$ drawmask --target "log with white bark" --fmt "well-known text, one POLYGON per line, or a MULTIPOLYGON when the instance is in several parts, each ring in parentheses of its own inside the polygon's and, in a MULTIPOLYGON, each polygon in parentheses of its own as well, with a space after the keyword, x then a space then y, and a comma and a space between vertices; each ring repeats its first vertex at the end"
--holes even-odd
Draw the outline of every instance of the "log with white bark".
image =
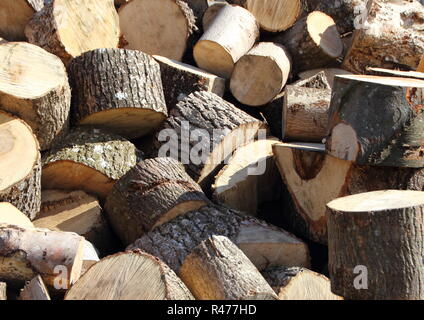
POLYGON ((208 239, 203 241, 195 248, 191 252, 185 259, 178 274, 197 300, 278 300, 275 293, 257 269, 241 250, 232 242, 227 237, 221 236, 213 236, 208 239))
POLYGON ((230 89, 235 98, 240 102, 249 106, 261 106, 266 104, 276 97, 282 90, 288 79, 291 69, 291 59, 289 54, 285 47, 276 43, 266 42, 261 42, 256 45, 239 60, 235 65, 231 78, 230 89))
POLYGON ((270 266, 301 266, 308 267, 310 263, 309 250, 306 244, 288 232, 251 217, 246 217, 235 211, 223 206, 212 205, 204 207, 197 211, 190 212, 183 216, 178 217, 143 236, 126 249, 141 249, 160 258, 178 273, 182 263, 189 253, 203 241, 214 235, 226 236, 237 245, 260 271, 270 266))
POLYGON ((228 5, 228 2, 220 0, 221 1, 211 1, 209 2, 209 6, 206 10, 203 16, 202 21, 202 26, 204 31, 206 31, 214 20, 221 9, 226 5, 228 5))
POLYGON ((185 1, 177 0, 133 0, 120 7, 119 12, 120 29, 128 44, 123 48, 130 49, 139 50, 151 55, 159 55, 176 60, 181 60, 186 50, 189 37, 196 29, 196 20, 193 11, 185 1))
POLYGON ((112 226, 125 245, 129 245, 144 234, 177 217, 191 211, 196 210, 208 204, 209 200, 204 194, 199 185, 192 180, 185 171, 184 165, 171 158, 156 158, 142 161, 135 166, 116 183, 107 198, 105 209, 112 226))
POLYGON ((11 204, 7 202, 0 202, 0 224, 14 225, 23 228, 34 228, 34 224, 31 221, 26 215, 11 204))
POLYGON ((115 133, 131 139, 145 135, 156 129, 165 120, 167 113, 161 78, 160 66, 151 56, 135 50, 115 49, 99 49, 84 53, 71 61, 69 68, 70 80, 73 91, 73 121, 80 125, 92 125, 115 133))
POLYGON ((200 68, 225 78, 230 78, 234 68, 235 63, 252 48, 259 36, 259 29, 256 21, 253 15, 248 11, 238 6, 231 6, 230 5, 222 8, 203 35, 194 47, 194 58, 197 64, 200 68))
POLYGON ((28 282, 20 293, 20 297, 19 298, 20 300, 33 301, 44 301, 51 300, 48 290, 45 285, 43 280, 40 275, 35 276, 30 282, 28 282))
POLYGON ((71 98, 71 94, 66 70, 62 62, 57 57, 34 45, 22 42, 11 42, 0 44, 0 85, 0 110, 4 110, 18 116, 28 123, 37 137, 42 151, 50 148, 54 142, 61 139, 68 129, 71 98))
POLYGON ((423 266, 424 248, 423 244, 424 240, 424 192, 420 191, 400 190, 385 190, 374 192, 364 193, 334 200, 328 204, 329 267, 332 291, 348 299, 375 300, 424 300, 424 270, 423 266))
POLYGON ((140 251, 120 253, 105 258, 94 265, 75 283, 65 296, 65 300, 194 300, 193 296, 184 284, 170 268, 160 260, 150 255, 140 251))
POLYGON ((43 189, 80 190, 97 195, 102 201, 112 188, 114 183, 119 179, 136 164, 139 160, 140 153, 132 143, 122 137, 93 128, 80 127, 73 130, 64 140, 48 153, 43 156, 43 160, 42 183, 43 189))
POLYGON ((335 157, 345 160, 353 161, 361 165, 370 165, 404 167, 424 167, 424 149, 423 145, 424 135, 423 129, 424 81, 417 79, 352 75, 336 77, 330 109, 330 116, 326 146, 327 152, 335 157))
POLYGON ((8 300, 7 299, 7 284, 3 282, 0 282, 0 301, 8 300))
POLYGON ((25 29, 25 34, 30 43, 35 44, 56 55, 66 64, 73 58, 78 56, 85 52, 99 48, 115 48, 118 46, 120 33, 119 20, 114 4, 114 0, 52 0, 41 10, 32 17, 25 29))

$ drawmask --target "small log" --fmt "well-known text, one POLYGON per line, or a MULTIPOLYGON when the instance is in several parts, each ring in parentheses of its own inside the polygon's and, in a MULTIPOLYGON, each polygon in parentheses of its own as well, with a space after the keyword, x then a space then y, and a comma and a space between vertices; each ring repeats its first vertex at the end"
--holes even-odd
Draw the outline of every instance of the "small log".
POLYGON ((120 7, 119 12, 119 16, 121 31, 128 43, 124 48, 138 50, 151 55, 160 55, 172 59, 180 61, 186 51, 188 38, 196 29, 196 20, 193 11, 185 1, 175 0, 165 0, 161 1, 153 0, 133 0, 120 7))
POLYGON ((18 226, 22 228, 34 228, 34 225, 28 217, 14 206, 11 204, 7 202, 0 202, 0 225, 6 224, 7 225, 13 225, 18 226))
POLYGON ((340 75, 351 75, 352 73, 348 71, 342 69, 336 68, 318 68, 320 69, 315 69, 304 71, 299 73, 298 76, 301 80, 305 80, 315 76, 321 72, 324 72, 326 78, 331 89, 334 85, 334 80, 335 76, 340 75))
POLYGON ((43 228, 55 231, 73 232, 82 236, 92 243, 103 253, 110 253, 113 246, 113 236, 105 217, 103 215, 101 207, 97 199, 81 191, 44 190, 42 193, 42 203, 40 213, 34 223, 37 228, 43 228))
POLYGON ((395 69, 399 67, 408 70, 415 70, 419 63, 421 55, 424 53, 424 36, 422 30, 422 22, 424 18, 424 12, 421 4, 416 1, 377 1, 369 2, 371 5, 366 20, 354 31, 352 44, 342 64, 343 68, 354 73, 364 74, 367 67, 380 67, 390 69, 395 69))
POLYGON ((321 142, 326 136, 329 117, 329 113, 331 97, 331 89, 320 89, 300 87, 288 85, 285 89, 282 112, 282 137, 284 141, 292 141, 321 142))
POLYGON ((219 12, 209 27, 194 47, 194 59, 199 67, 229 80, 233 71, 235 63, 250 50, 259 36, 259 29, 256 21, 254 17, 249 11, 237 6, 225 6, 219 12))
POLYGON ((116 48, 119 42, 120 32, 118 15, 114 6, 114 0, 53 0, 46 3, 45 7, 34 15, 26 27, 25 34, 29 42, 37 45, 61 58, 66 66, 69 61, 85 52, 99 48, 116 48))
POLYGON ((367 74, 378 76, 398 77, 403 78, 412 78, 424 80, 424 73, 420 72, 410 71, 404 71, 379 68, 368 67, 367 70, 367 74))
POLYGON ((203 241, 214 235, 227 237, 237 245, 259 270, 272 266, 299 266, 308 267, 310 263, 309 251, 307 245, 290 233, 254 218, 243 216, 239 213, 224 206, 211 205, 204 207, 197 211, 190 212, 183 216, 178 217, 143 236, 127 248, 128 250, 141 249, 160 258, 178 273, 183 261, 191 251, 203 241))
POLYGON ((7 299, 7 293, 6 288, 7 290, 7 284, 3 282, 0 282, 0 301, 8 300, 7 299))
POLYGON ((154 229, 178 216, 190 211, 196 210, 209 203, 208 199, 197 184, 187 175, 182 164, 171 158, 154 158, 140 162, 118 181, 108 196, 105 207, 109 219, 114 229, 124 244, 129 245, 145 233, 154 229))
POLYGON ((170 110, 183 98, 196 91, 205 91, 214 93, 222 98, 224 94, 226 86, 226 80, 213 74, 204 71, 187 64, 159 56, 154 56, 155 60, 160 64, 161 76, 165 99, 168 110, 170 110))
POLYGON ((139 159, 140 153, 132 143, 122 137, 99 130, 99 129, 81 127, 74 130, 58 145, 43 157, 43 162, 42 183, 43 189, 80 190, 97 195, 102 201, 112 188, 114 183, 119 179, 137 163, 139 159))
POLYGON ((19 299, 22 300, 38 301, 42 301, 51 300, 49 293, 45 285, 43 280, 40 275, 37 275, 37 276, 27 283, 22 291, 21 291, 19 299))
POLYGON ((418 191, 384 190, 375 192, 365 193, 342 198, 333 201, 328 204, 329 268, 331 280, 332 292, 348 299, 375 300, 424 300, 424 289, 421 284, 424 280, 424 268, 422 267, 424 254, 424 233, 422 227, 424 223, 424 192, 418 191))
POLYGON ((247 53, 236 63, 231 77, 230 88, 232 93, 237 100, 242 103, 249 106, 261 106, 266 104, 276 97, 281 91, 287 82, 291 69, 291 59, 286 49, 281 45, 269 42, 260 42, 247 53))
POLYGON ((370 165, 404 167, 424 167, 424 148, 422 142, 424 138, 423 123, 424 115, 423 111, 424 99, 424 81, 414 79, 367 76, 354 76, 336 76, 330 110, 330 116, 326 146, 327 152, 335 157, 345 160, 353 161, 361 165, 370 165))
POLYGON ((197 300, 277 300, 277 296, 257 269, 241 250, 232 242, 228 238, 221 236, 214 236, 202 242, 185 258, 180 270, 179 275, 197 300))
POLYGON ((270 285, 278 295, 279 300, 311 300, 315 301, 320 300, 343 300, 343 298, 332 293, 330 280, 325 276, 309 270, 305 268, 291 267, 290 268, 284 267, 274 267, 263 271, 262 274, 270 285))
POLYGON ((311 69, 325 67, 337 64, 337 59, 342 55, 344 47, 335 23, 331 17, 319 11, 314 11, 296 22, 292 28, 272 38, 271 41, 284 45, 288 50, 292 58, 294 72, 299 72, 311 69))
POLYGON ((23 229, 17 226, 9 225, 0 225, 0 242, 3 244, 0 248, 0 278, 14 286, 20 286, 23 282, 32 280, 39 273, 48 286, 54 287, 59 282, 68 287, 72 284, 80 277, 84 246, 84 238, 74 233, 52 231, 45 229, 23 229), (57 269, 60 265, 64 269, 57 269))
POLYGON ((0 111, 0 202, 9 202, 33 221, 40 209, 41 201, 41 157, 37 140, 30 128, 25 122, 4 112, 0 111))
POLYGON ((421 58, 421 60, 419 64, 419 66, 418 66, 416 71, 419 72, 420 72, 424 73, 424 53, 421 58))
POLYGON ((44 0, 4 0, 0 2, 0 12, 2 13, 0 21, 0 36, 3 37, 9 41, 25 41, 26 39, 24 32, 25 27, 35 13, 43 8, 44 4, 44 0))
POLYGON ((91 267, 72 287, 65 296, 65 300, 194 300, 193 296, 184 284, 168 266, 158 259, 150 255, 140 251, 120 253, 105 258, 91 267))
POLYGON ((211 1, 209 2, 209 6, 205 12, 203 16, 202 21, 203 30, 206 31, 209 27, 216 17, 218 13, 224 6, 229 4, 224 0, 220 0, 218 1, 211 1))
POLYGON ((102 128, 130 139, 136 138, 147 134, 156 129, 165 119, 167 115, 166 105, 161 80, 161 74, 159 66, 153 58, 139 51, 120 49, 100 49, 87 52, 72 60, 69 66, 70 80, 74 95, 73 104, 73 120, 79 125, 91 125, 102 128))
POLYGON ((231 208, 256 217, 260 204, 277 199, 277 192, 280 181, 278 172, 273 157, 272 145, 277 144, 278 140, 270 138, 265 140, 259 140, 248 144, 237 149, 224 167, 215 178, 215 183, 212 185, 213 197, 216 201, 224 204, 231 208))
POLYGON ((66 70, 60 59, 38 47, 24 42, 0 44, 0 61, 4 61, 0 68, 0 109, 11 113, 26 121, 33 130, 38 139, 42 151, 50 148, 54 142, 61 139, 68 129, 69 123, 69 115, 71 100, 71 94, 66 70))

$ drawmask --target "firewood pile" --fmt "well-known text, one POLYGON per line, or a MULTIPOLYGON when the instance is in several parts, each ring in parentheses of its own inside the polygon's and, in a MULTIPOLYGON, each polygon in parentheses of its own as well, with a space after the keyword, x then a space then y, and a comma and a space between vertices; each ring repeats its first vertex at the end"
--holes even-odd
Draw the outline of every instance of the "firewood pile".
POLYGON ((418 1, 349 0, 327 1, 305 0, 47 0, 0 0, 0 300, 332 300, 355 299, 424 299, 424 6, 418 1))

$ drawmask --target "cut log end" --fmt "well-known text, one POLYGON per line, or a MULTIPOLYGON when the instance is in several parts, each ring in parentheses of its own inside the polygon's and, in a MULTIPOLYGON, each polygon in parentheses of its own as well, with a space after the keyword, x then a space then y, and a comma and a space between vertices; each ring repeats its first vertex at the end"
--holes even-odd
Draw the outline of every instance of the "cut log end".
POLYGON ((199 67, 227 79, 230 78, 234 68, 235 62, 227 50, 217 43, 212 41, 206 40, 202 40, 195 45, 193 54, 196 62, 199 67))

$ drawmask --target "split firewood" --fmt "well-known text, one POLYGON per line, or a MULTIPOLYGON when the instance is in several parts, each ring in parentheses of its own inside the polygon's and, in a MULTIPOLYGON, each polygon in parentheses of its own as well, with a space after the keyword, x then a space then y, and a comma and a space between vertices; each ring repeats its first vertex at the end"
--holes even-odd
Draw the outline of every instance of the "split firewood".
POLYGON ((416 71, 419 72, 420 72, 424 73, 424 53, 421 58, 420 64, 419 65, 416 71))
POLYGON ((331 97, 331 89, 320 89, 292 86, 290 85, 285 88, 282 112, 282 140, 290 141, 321 142, 326 136, 329 117, 329 112, 331 97))
POLYGON ((278 172, 273 157, 272 145, 278 143, 278 139, 268 139, 255 141, 248 144, 237 149, 224 167, 215 178, 215 182, 212 187, 213 197, 216 201, 224 204, 233 209, 256 216, 260 205, 265 202, 277 199, 277 192, 280 180, 278 172))
POLYGON ((398 77, 405 78, 412 78, 424 80, 424 75, 422 72, 410 71, 391 70, 391 69, 378 68, 368 67, 367 70, 367 74, 378 76, 398 77))
POLYGON ((206 31, 214 20, 221 9, 226 5, 228 5, 228 2, 220 0, 218 1, 213 1, 209 2, 209 6, 205 12, 202 19, 202 26, 204 31, 206 31))
POLYGON ((170 156, 178 159, 184 164, 189 175, 204 188, 209 188, 213 179, 223 165, 223 161, 228 157, 239 147, 255 139, 259 132, 263 130, 266 137, 266 124, 254 118, 212 93, 202 91, 193 93, 179 102, 170 112, 170 116, 156 135, 158 156, 170 156))
POLYGON ((309 251, 307 245, 290 233, 254 218, 243 216, 239 213, 224 206, 211 205, 204 207, 197 211, 190 212, 183 216, 178 217, 143 236, 127 248, 128 250, 141 249, 161 259, 171 267, 174 271, 178 273, 182 263, 189 253, 203 241, 214 235, 226 236, 237 245, 259 270, 272 266, 299 266, 308 267, 310 263, 309 251))
POLYGON ((84 244, 83 261, 81 271, 81 275, 85 274, 89 268, 95 264, 99 261, 100 261, 97 249, 94 247, 92 243, 86 240, 85 239, 84 244))
POLYGON ((194 300, 193 296, 184 284, 170 268, 160 260, 150 255, 140 251, 120 253, 105 258, 91 267, 72 287, 65 296, 65 300, 194 300))
POLYGON ((22 228, 34 228, 34 225, 28 217, 14 206, 11 204, 7 202, 0 202, 0 225, 13 225, 18 226, 22 228))
POLYGON ((226 80, 213 74, 204 71, 193 66, 163 57, 159 56, 154 56, 155 60, 160 64, 161 76, 165 99, 168 110, 170 110, 183 98, 196 91, 206 91, 214 93, 221 97, 223 96, 226 88, 226 80))
POLYGON ((424 190, 424 169, 418 168, 404 168, 369 166, 360 166, 348 161, 341 160, 325 154, 324 144, 288 144, 274 144, 273 149, 277 164, 284 182, 293 200, 293 208, 285 208, 284 215, 289 216, 298 234, 323 244, 327 244, 327 235, 326 204, 336 198, 369 191, 389 189, 412 190, 424 190))
POLYGON ((230 89, 235 98, 240 102, 249 106, 261 106, 266 104, 276 97, 282 90, 286 83, 291 70, 291 59, 286 49, 281 45, 269 42, 260 42, 241 58, 235 65, 231 78, 230 89))
POLYGON ((343 68, 354 73, 364 74, 368 66, 395 69, 398 67, 411 70, 415 70, 419 63, 421 55, 424 53, 424 36, 422 30, 422 22, 424 18, 424 12, 422 4, 415 1, 400 1, 373 1, 366 19, 361 26, 354 32, 352 45, 346 55, 343 64, 343 68))
POLYGON ((323 275, 316 273, 305 268, 293 267, 288 268, 286 267, 273 267, 263 271, 262 274, 278 295, 279 300, 343 300, 343 298, 332 293, 331 290, 331 284, 329 279, 323 275))
POLYGON ((0 111, 0 202, 9 202, 33 221, 40 209, 41 201, 41 157, 37 140, 30 128, 25 122, 4 112, 0 111))
POLYGON ((336 76, 330 110, 329 133, 326 144, 327 153, 344 160, 353 161, 361 165, 370 165, 404 167, 424 167, 424 148, 422 142, 424 138, 423 125, 424 115, 423 111, 424 97, 424 81, 415 79, 351 75, 353 76, 336 76))
POLYGON ((35 44, 56 55, 66 64, 73 58, 78 56, 85 52, 99 48, 116 48, 119 42, 120 32, 118 15, 114 6, 114 0, 52 0, 47 3, 44 8, 34 15, 26 27, 25 34, 30 43, 35 44))
POLYGON ((25 27, 35 13, 43 8, 44 4, 44 0, 2 0, 0 3, 0 10, 1 14, 0 25, 0 36, 3 37, 9 41, 22 41, 26 40, 24 32, 25 27))
POLYGON ((119 16, 121 31, 127 42, 126 49, 132 49, 141 51, 151 55, 160 55, 172 59, 180 61, 186 51, 188 38, 196 29, 196 19, 193 11, 185 1, 177 0, 133 0, 120 7, 119 12, 119 16))
POLYGON ((3 282, 0 282, 0 301, 7 300, 7 293, 6 288, 7 290, 7 284, 3 282))
POLYGON ((82 264, 84 245, 84 238, 74 233, 52 231, 45 229, 22 229, 21 227, 10 225, 0 225, 0 242, 2 245, 0 248, 0 279, 10 283, 14 286, 20 286, 23 282, 32 280, 39 273, 48 286, 55 287, 55 284, 61 283, 64 287, 68 287, 76 281, 80 276, 82 264))
POLYGON ((191 252, 185 259, 178 274, 197 300, 278 300, 275 293, 257 269, 241 250, 232 242, 228 238, 221 236, 214 236, 202 242, 195 248, 191 252))
POLYGON ((43 280, 40 275, 35 276, 30 282, 27 283, 21 292, 20 295, 19 299, 22 300, 42 301, 51 300, 48 290, 45 285, 43 280))
POLYGON ((182 164, 171 158, 156 158, 142 161, 135 166, 116 183, 107 198, 105 210, 114 229, 124 244, 129 245, 145 233, 150 231, 180 215, 190 211, 196 210, 208 204, 209 201, 200 188, 187 174, 182 164))
POLYGON ((99 251, 103 253, 110 253, 111 247, 113 247, 113 237, 111 231, 97 199, 81 191, 44 190, 42 193, 42 203, 40 212, 33 224, 37 227, 58 231, 74 232, 82 236, 94 244, 99 251))
POLYGON ((74 130, 58 145, 43 157, 42 183, 43 189, 80 190, 97 195, 102 201, 112 188, 114 183, 119 179, 139 161, 140 153, 132 143, 122 137, 93 128, 80 127, 74 130))
POLYGON ((424 235, 422 227, 424 223, 424 192, 420 191, 383 190, 375 192, 365 193, 338 199, 328 204, 329 268, 333 292, 348 299, 375 300, 424 300, 424 288, 421 284, 424 280, 424 268, 422 267, 424 254, 424 235))
POLYGON ((60 59, 38 47, 24 42, 10 42, 0 44, 0 61, 4 61, 0 67, 0 109, 11 113, 26 121, 33 130, 39 141, 41 150, 48 150, 55 140, 60 140, 68 130, 71 95, 66 70, 60 59))
POLYGON ((231 77, 235 63, 252 48, 259 36, 259 28, 254 16, 248 11, 238 6, 232 6, 228 5, 221 9, 209 27, 194 47, 194 59, 199 67, 227 79, 231 77))
POLYGON ((324 72, 325 76, 330 87, 331 88, 333 88, 334 84, 334 80, 335 76, 340 75, 351 75, 352 73, 348 71, 342 69, 336 68, 318 68, 320 69, 316 69, 304 71, 299 73, 298 76, 300 79, 300 81, 312 78, 322 72, 324 72))
POLYGON ((285 32, 271 38, 271 41, 284 45, 288 50, 292 58, 294 72, 298 72, 316 68, 320 68, 332 65, 337 64, 337 60, 343 53, 344 46, 339 33, 333 19, 324 13, 319 11, 314 11, 296 22, 294 26, 285 32))
POLYGON ((71 61, 69 68, 71 85, 73 89, 73 111, 74 121, 80 125, 91 125, 105 129, 130 139, 139 137, 149 133, 158 127, 165 119, 167 115, 166 105, 161 80, 161 74, 159 65, 153 58, 139 51, 120 49, 99 49, 84 53, 71 61))

